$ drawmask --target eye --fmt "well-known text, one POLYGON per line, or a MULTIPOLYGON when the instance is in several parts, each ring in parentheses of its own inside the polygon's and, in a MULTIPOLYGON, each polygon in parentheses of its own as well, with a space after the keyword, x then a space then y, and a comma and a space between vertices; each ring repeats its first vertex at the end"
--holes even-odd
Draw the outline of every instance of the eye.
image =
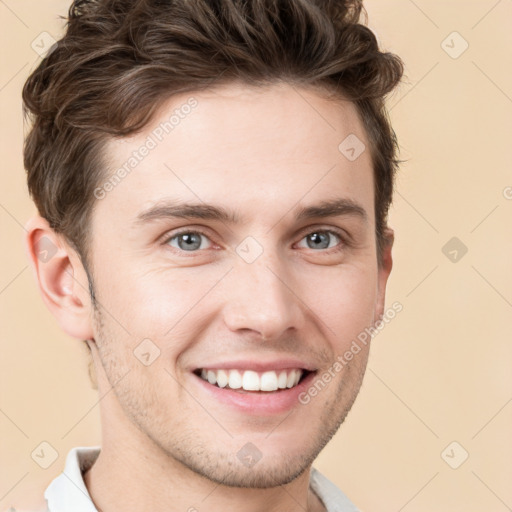
MULTIPOLYGON (((166 239, 164 243, 180 251, 191 252, 212 248, 213 244, 206 234, 200 231, 189 231, 176 233, 166 239)), ((345 244, 343 236, 332 230, 317 230, 309 233, 301 239, 298 245, 299 248, 307 248, 317 250, 326 250, 334 248, 341 250, 345 244), (307 245, 302 245, 304 240, 307 245)))
POLYGON ((305 240, 307 248, 314 249, 329 249, 335 247, 341 241, 343 241, 342 237, 338 234, 332 231, 323 230, 320 230, 309 233, 300 241, 305 240))
POLYGON ((167 240, 165 243, 173 247, 184 251, 193 252, 202 249, 206 249, 211 246, 211 242, 206 235, 200 232, 194 231, 186 231, 174 235, 167 240), (206 239, 207 243, 203 243, 206 239))

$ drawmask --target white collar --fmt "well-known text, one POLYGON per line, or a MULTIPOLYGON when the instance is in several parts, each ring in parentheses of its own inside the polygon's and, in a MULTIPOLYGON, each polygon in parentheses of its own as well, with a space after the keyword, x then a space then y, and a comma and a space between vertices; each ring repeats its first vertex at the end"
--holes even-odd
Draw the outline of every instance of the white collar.
POLYGON ((93 502, 85 485, 82 474, 93 464, 100 452, 100 446, 93 447, 76 447, 70 450, 66 458, 65 467, 62 473, 51 482, 44 494, 48 504, 48 508, 50 512, 98 512, 93 502))

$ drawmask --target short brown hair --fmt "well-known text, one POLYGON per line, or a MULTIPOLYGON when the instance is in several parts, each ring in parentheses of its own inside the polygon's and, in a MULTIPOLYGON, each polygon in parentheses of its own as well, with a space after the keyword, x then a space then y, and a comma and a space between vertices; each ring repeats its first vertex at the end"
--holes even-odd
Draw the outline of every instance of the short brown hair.
POLYGON ((396 157, 398 145, 384 105, 384 98, 400 81, 404 68, 398 56, 380 50, 374 33, 359 21, 363 11, 362 0, 75 0, 70 8, 66 33, 27 80, 23 90, 24 111, 32 116, 33 126, 25 141, 24 162, 27 170, 29 190, 41 215, 77 249, 85 264, 87 260, 87 227, 95 200, 93 191, 105 173, 101 150, 110 136, 128 136, 143 128, 161 104, 174 94, 201 90, 216 85, 235 81, 262 86, 282 81, 301 86, 319 87, 354 102, 367 132, 374 170, 376 229, 379 263, 385 240, 384 231, 392 198, 395 172, 400 162, 396 157))

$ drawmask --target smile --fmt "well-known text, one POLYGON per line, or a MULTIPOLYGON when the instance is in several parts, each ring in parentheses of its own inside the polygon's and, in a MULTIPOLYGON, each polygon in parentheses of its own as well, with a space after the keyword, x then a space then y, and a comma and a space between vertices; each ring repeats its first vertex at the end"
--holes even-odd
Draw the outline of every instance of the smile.
POLYGON ((203 369, 196 370, 196 374, 204 380, 220 388, 243 391, 254 392, 272 392, 280 390, 290 389, 298 385, 304 375, 310 372, 299 368, 293 369, 286 369, 275 371, 268 371, 260 372, 252 370, 226 369, 203 369))

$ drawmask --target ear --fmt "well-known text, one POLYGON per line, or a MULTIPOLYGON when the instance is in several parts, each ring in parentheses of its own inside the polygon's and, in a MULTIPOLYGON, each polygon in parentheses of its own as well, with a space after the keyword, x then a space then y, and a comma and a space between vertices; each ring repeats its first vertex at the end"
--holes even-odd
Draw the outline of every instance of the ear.
POLYGON ((89 291, 88 277, 79 255, 65 240, 63 236, 55 233, 46 220, 38 215, 29 220, 26 225, 25 246, 41 295, 46 305, 55 317, 61 328, 69 335, 74 338, 85 340, 93 338, 92 321, 92 306, 89 291))
POLYGON ((381 319, 384 313, 385 301, 385 296, 387 281, 391 271, 393 263, 392 258, 392 248, 394 241, 394 232, 391 228, 387 227, 384 230, 384 246, 382 250, 381 263, 378 267, 377 300, 375 310, 375 321, 381 319))

